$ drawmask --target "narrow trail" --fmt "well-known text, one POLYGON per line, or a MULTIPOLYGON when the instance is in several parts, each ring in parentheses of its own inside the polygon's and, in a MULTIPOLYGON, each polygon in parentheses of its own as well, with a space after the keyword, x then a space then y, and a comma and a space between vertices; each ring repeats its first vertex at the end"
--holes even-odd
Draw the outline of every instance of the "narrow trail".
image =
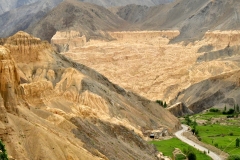
POLYGON ((209 152, 211 153, 208 153, 208 149, 188 139, 181 134, 189 129, 188 128, 186 125, 182 125, 182 127, 183 129, 179 131, 176 132, 175 135, 177 138, 193 147, 203 152, 204 151, 206 151, 206 154, 212 158, 214 160, 223 160, 220 156, 215 153, 211 151, 209 152))

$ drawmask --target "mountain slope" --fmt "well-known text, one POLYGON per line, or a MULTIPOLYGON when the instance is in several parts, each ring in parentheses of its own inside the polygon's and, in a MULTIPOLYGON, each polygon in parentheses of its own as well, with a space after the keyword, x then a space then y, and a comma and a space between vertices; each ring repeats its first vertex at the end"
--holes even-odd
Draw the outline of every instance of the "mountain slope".
POLYGON ((43 18, 43 19, 27 30, 29 32, 36 36, 40 37, 41 39, 50 41, 50 40, 55 33, 60 30, 74 30, 78 31, 83 35, 84 35, 88 38, 95 38, 100 37, 111 38, 102 31, 114 30, 120 26, 125 22, 119 18, 108 10, 102 7, 88 3, 84 3, 73 0, 68 0, 63 2, 54 9, 43 18))
POLYGON ((134 13, 130 13, 139 17, 138 13, 140 13, 140 21, 138 23, 134 23, 132 27, 137 28, 141 30, 167 30, 178 29, 181 34, 175 40, 175 42, 186 40, 191 40, 189 41, 200 39, 204 35, 206 31, 211 30, 232 30, 239 29, 240 19, 239 20, 240 14, 240 1, 232 0, 227 1, 221 0, 216 1, 208 0, 194 0, 196 1, 188 0, 177 0, 168 4, 150 7, 147 11, 142 12, 142 7, 131 6, 133 7, 128 6, 120 8, 117 14, 124 19, 131 22, 135 22, 133 17, 129 19, 129 10, 134 13))
POLYGON ((37 22, 45 16, 50 10, 61 2, 63 1, 61 0, 50 0, 52 1, 44 0, 40 0, 34 3, 10 10, 10 11, 0 15, 0 24, 1 28, 0 35, 2 37, 7 37, 21 30, 25 30, 26 29, 37 22))
POLYGON ((239 104, 240 104, 239 97, 238 99, 240 93, 239 80, 239 75, 240 71, 238 70, 213 77, 191 86, 185 90, 179 93, 172 103, 181 102, 185 102, 189 109, 191 109, 194 113, 198 113, 204 110, 212 107, 222 109, 226 106, 229 108, 233 108, 234 105, 239 104))
POLYGON ((0 137, 5 143, 7 148, 8 154, 17 159, 127 159, 157 159, 155 148, 147 143, 143 138, 148 138, 144 134, 145 130, 167 129, 169 134, 179 128, 179 122, 177 118, 154 102, 152 102, 133 93, 127 91, 112 83, 105 77, 93 70, 83 65, 71 61, 63 56, 56 53, 52 48, 50 44, 23 32, 19 32, 13 36, 8 38, 0 48, 0 55, 1 77, 6 77, 1 80, 1 90, 0 107, 1 111, 0 118, 0 137))
POLYGON ((142 1, 136 0, 123 0, 119 1, 113 0, 80 0, 80 1, 92 3, 103 6, 107 7, 114 6, 124 6, 130 4, 142 5, 151 6, 167 3, 174 1, 172 0, 140 0, 142 1))
POLYGON ((202 40, 194 44, 196 45, 203 46, 198 49, 196 61, 189 70, 189 77, 196 82, 184 90, 178 93, 176 97, 171 103, 183 102, 192 110, 196 113, 200 112, 204 110, 212 107, 222 109, 226 106, 230 108, 240 103, 239 98, 239 80, 240 58, 239 45, 240 35, 238 31, 216 31, 212 32, 207 32, 202 40))
POLYGON ((6 0, 8 1, 4 0, 0 0, 0 15, 3 14, 3 13, 11 10, 22 6, 25 5, 27 5, 38 1, 40 0, 6 0))

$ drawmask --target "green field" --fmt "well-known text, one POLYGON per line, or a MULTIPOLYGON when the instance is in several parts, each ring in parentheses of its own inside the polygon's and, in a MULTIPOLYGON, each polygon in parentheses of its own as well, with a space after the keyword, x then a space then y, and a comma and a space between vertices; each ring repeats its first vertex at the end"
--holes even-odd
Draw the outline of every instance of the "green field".
POLYGON ((172 153, 176 147, 177 148, 178 148, 182 150, 182 151, 190 149, 191 150, 195 153, 198 160, 211 160, 211 158, 205 154, 199 151, 185 143, 176 138, 171 138, 173 139, 158 141, 152 141, 151 143, 155 145, 157 149, 161 152, 166 156, 172 157, 172 153))
POLYGON ((235 143, 236 145, 236 139, 239 138, 240 138, 240 128, 235 126, 225 126, 217 124, 213 124, 211 125, 201 126, 197 126, 198 133, 199 137, 201 137, 202 142, 214 145, 218 148, 229 154, 229 155, 240 154, 240 148, 236 148, 235 143))

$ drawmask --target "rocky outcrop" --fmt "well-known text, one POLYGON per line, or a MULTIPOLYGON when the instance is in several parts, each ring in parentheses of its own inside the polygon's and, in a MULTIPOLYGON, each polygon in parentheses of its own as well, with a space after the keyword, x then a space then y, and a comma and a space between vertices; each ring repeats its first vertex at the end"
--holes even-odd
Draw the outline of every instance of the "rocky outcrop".
POLYGON ((18 113, 18 111, 16 107, 18 102, 18 93, 20 82, 20 78, 17 72, 17 67, 16 69, 15 63, 13 59, 10 54, 10 51, 6 48, 2 46, 0 46, 0 78, 1 76, 0 85, 0 92, 2 97, 4 101, 4 107, 6 108, 7 112, 14 113, 18 113))
POLYGON ((177 103, 167 108, 171 113, 177 117, 181 117, 186 115, 190 115, 193 114, 193 110, 192 112, 184 103, 180 102, 178 103, 177 103))

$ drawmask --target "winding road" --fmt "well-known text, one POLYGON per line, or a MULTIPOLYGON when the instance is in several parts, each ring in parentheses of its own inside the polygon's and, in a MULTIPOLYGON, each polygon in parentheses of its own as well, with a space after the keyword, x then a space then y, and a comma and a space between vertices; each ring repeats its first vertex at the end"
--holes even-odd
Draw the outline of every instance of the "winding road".
POLYGON ((223 160, 220 156, 215 153, 211 151, 209 152, 211 153, 208 153, 208 149, 188 139, 181 134, 189 129, 188 128, 186 125, 182 125, 182 127, 183 129, 175 133, 175 136, 182 141, 199 150, 203 152, 204 151, 206 151, 206 155, 207 154, 214 160, 223 160))

